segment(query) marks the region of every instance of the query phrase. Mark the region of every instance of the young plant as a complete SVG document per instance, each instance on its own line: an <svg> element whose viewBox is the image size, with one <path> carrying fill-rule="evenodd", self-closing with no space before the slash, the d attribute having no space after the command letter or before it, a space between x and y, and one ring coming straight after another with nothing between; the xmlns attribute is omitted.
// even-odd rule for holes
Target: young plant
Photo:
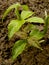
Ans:
<svg viewBox="0 0 49 65"><path fill-rule="evenodd" d="M31 16L35 13L31 11L30 11L27 5L22 5L18 3L16 4L14 4L9 7L6 11L3 16L3 17L2 21L12 9L16 9L15 10L14 12L17 18L18 19L13 20L12 19L8 25L8 35L9 41L13 36L13 35L19 31L23 24L27 22L28 24L28 22L31 23L38 23L46 25L45 26L43 31L41 32L35 27L37 26L32 24L28 29L30 29L29 37L28 35L26 39L23 39L23 38L15 42L15 43L12 49L12 60L14 60L18 57L17 56L21 54L26 47L27 45L36 47L42 50L41 46L40 48L40 43L44 41L42 40L41 40L45 35L47 31L48 25L47 27L48 23L48 19L49 17L46 17L44 21L43 19L39 17L35 17ZM19 9L21 7L22 9L21 14L19 10ZM26 25L26 27L27 27L27 26Z"/></svg>

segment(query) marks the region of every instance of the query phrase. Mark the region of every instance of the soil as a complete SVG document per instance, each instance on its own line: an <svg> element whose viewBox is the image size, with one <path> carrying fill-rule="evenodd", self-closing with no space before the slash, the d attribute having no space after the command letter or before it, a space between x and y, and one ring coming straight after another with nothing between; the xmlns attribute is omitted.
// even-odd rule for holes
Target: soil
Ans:
<svg viewBox="0 0 49 65"><path fill-rule="evenodd" d="M10 59L11 55L11 49L13 46L15 41L19 39L16 37L17 38L13 37L15 38L9 41L8 38L8 33L7 26L10 20L16 17L14 15L12 11L2 23L2 16L4 12L8 7L9 6L14 3L19 2L22 4L27 4L31 10L35 12L37 16L44 18L44 11L46 10L48 13L49 15L49 0L0 0L0 65L49 65L49 39L47 39L46 43L42 43L41 45L44 50L42 51L36 48L32 47L30 47L24 51L21 55L20 54L14 62L13 63ZM46 34L49 35L49 32Z"/></svg>

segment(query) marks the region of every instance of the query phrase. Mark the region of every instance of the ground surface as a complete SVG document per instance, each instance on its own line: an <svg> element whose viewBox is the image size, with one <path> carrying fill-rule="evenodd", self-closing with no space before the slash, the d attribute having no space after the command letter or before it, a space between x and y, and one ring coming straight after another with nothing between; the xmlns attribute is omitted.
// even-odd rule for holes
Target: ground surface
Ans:
<svg viewBox="0 0 49 65"><path fill-rule="evenodd" d="M45 9L49 14L49 0L0 0L0 65L49 65L49 40L45 43L47 44L42 44L42 48L45 50L42 51L38 49L33 47L29 48L22 53L17 59L17 60L12 63L13 62L9 61L9 60L11 56L11 49L14 43L17 39L15 37L15 40L9 41L8 42L8 38L7 34L8 34L7 30L7 26L9 22L9 20L12 20L10 19L15 17L13 13L11 12L6 19L6 21L5 19L3 23L2 20L2 16L4 12L7 8L9 6L14 3L19 2L22 4L27 4L31 10L36 12L36 16L37 15L43 18L44 18L44 13ZM12 14L13 14L13 15L12 16Z"/></svg>

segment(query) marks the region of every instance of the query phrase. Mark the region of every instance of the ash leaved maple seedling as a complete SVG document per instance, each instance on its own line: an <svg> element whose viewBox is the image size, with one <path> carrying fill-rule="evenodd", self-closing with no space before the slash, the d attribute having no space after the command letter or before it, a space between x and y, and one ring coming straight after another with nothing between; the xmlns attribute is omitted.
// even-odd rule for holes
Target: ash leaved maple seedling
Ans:
<svg viewBox="0 0 49 65"><path fill-rule="evenodd" d="M22 26L24 24L29 22L30 23L38 23L46 25L45 26L43 31L41 32L35 27L37 26L33 24L29 27L27 28L31 30L28 37L25 39L21 39L15 42L15 43L12 49L12 60L14 60L18 57L17 56L21 54L26 47L27 45L36 47L42 50L44 50L40 47L40 43L44 41L45 40L41 40L45 35L47 31L48 27L48 22L49 16L46 17L44 21L42 18L38 17L31 16L35 13L31 11L30 11L27 5L22 5L18 3L11 5L5 12L3 16L2 20L4 20L8 13L13 9L15 9L14 12L17 18L18 19L13 20L12 19L8 25L8 36L9 40L13 37L16 32L17 34L17 30L18 32L19 30ZM19 8L22 7L22 10L20 14ZM27 26L26 25L26 27L27 27ZM33 28L33 29L32 30L32 28Z"/></svg>

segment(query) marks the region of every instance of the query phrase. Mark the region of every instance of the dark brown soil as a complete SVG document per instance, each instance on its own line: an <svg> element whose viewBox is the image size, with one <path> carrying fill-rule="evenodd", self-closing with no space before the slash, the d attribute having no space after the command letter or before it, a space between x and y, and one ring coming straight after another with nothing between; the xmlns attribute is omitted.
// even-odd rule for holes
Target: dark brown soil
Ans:
<svg viewBox="0 0 49 65"><path fill-rule="evenodd" d="M14 43L17 39L16 37L14 41L14 39L10 41L8 39L8 35L7 37L8 31L7 30L7 26L9 22L9 21L15 17L13 13L11 12L4 21L3 23L2 20L2 16L4 12L7 8L9 6L14 3L19 2L22 4L27 4L31 10L35 12L36 14L37 15L43 18L44 18L44 13L45 9L49 14L49 0L0 0L0 65L49 65L49 40L47 40L47 42L43 44L42 43L42 48L45 50L42 51L36 48L32 47L30 47L27 49L19 56L17 57L19 58L15 59L17 60L12 63L11 59L10 61L11 53L11 49ZM12 14L13 14L13 15L12 16Z"/></svg>

